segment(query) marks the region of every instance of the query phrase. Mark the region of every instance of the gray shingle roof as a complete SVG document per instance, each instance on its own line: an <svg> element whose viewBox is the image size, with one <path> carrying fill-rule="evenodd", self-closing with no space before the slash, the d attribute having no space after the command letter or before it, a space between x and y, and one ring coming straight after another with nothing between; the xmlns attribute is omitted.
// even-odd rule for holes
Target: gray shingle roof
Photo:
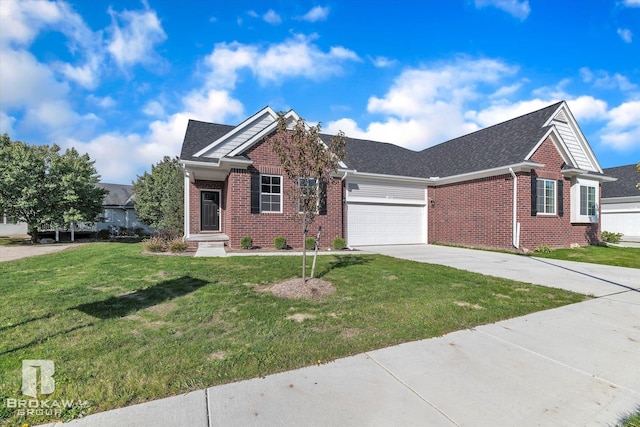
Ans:
<svg viewBox="0 0 640 427"><path fill-rule="evenodd" d="M180 159L184 160L207 161L206 158L193 157L193 155L235 128L234 126L204 122L190 119L187 128L180 155Z"/></svg>
<svg viewBox="0 0 640 427"><path fill-rule="evenodd" d="M549 129L543 125L558 108L562 102L558 102L542 109L431 147L419 152L403 148L392 144L352 138L347 138L347 151L344 161L348 168L367 173L426 178L434 176L445 177L521 163ZM233 129L233 126L208 123L190 120L186 132L181 155L182 160L203 160L192 157L195 153ZM322 135L322 140L327 140L332 136Z"/></svg>
<svg viewBox="0 0 640 427"><path fill-rule="evenodd" d="M133 186L131 185L119 184L107 183L97 182L97 187L105 189L108 191L103 200L103 206L124 206L126 203L128 207L133 205L130 199L132 194Z"/></svg>
<svg viewBox="0 0 640 427"><path fill-rule="evenodd" d="M617 178L617 181L609 182L604 182L602 185L602 196L603 198L640 196L640 191L636 186L640 181L640 174L636 170L636 164L629 165L602 169L605 175Z"/></svg>

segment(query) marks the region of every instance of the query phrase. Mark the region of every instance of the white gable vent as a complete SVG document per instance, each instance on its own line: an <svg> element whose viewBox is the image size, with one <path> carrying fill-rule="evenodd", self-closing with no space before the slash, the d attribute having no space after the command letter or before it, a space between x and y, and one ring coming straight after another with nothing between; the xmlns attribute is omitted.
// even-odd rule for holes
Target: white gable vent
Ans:
<svg viewBox="0 0 640 427"><path fill-rule="evenodd" d="M558 121L564 122L567 123L568 121L567 117L566 116L564 111L560 111L555 117L554 119Z"/></svg>

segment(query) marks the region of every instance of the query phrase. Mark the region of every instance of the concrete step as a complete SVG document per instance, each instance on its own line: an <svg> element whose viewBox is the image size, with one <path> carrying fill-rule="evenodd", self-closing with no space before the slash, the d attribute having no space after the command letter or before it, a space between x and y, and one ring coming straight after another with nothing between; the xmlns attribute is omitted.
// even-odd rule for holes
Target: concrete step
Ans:
<svg viewBox="0 0 640 427"><path fill-rule="evenodd" d="M215 248L224 248L225 242L223 241L209 241L205 242L198 242L198 248L200 249Z"/></svg>

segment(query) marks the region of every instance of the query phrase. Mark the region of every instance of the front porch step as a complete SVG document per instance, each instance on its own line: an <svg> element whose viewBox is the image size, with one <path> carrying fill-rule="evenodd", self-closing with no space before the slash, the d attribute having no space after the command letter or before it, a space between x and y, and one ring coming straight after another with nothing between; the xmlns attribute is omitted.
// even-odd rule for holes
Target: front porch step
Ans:
<svg viewBox="0 0 640 427"><path fill-rule="evenodd" d="M229 238L226 234L222 233L212 233L210 234L191 234L188 239L189 241L200 242L228 242Z"/></svg>
<svg viewBox="0 0 640 427"><path fill-rule="evenodd" d="M208 241L206 242L198 242L198 247L199 249L218 248L224 248L226 242L222 241Z"/></svg>

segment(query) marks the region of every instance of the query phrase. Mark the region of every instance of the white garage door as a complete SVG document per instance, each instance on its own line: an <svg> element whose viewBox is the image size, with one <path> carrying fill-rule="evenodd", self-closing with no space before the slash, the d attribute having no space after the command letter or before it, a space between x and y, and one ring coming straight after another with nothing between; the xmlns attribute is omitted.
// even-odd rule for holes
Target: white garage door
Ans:
<svg viewBox="0 0 640 427"><path fill-rule="evenodd" d="M603 207L601 218L601 230L610 232L621 233L625 236L630 237L636 237L640 236L640 212L605 212Z"/></svg>
<svg viewBox="0 0 640 427"><path fill-rule="evenodd" d="M351 246L401 244L414 244L426 242L426 215L424 206L380 204L348 203L347 208L347 244Z"/></svg>

